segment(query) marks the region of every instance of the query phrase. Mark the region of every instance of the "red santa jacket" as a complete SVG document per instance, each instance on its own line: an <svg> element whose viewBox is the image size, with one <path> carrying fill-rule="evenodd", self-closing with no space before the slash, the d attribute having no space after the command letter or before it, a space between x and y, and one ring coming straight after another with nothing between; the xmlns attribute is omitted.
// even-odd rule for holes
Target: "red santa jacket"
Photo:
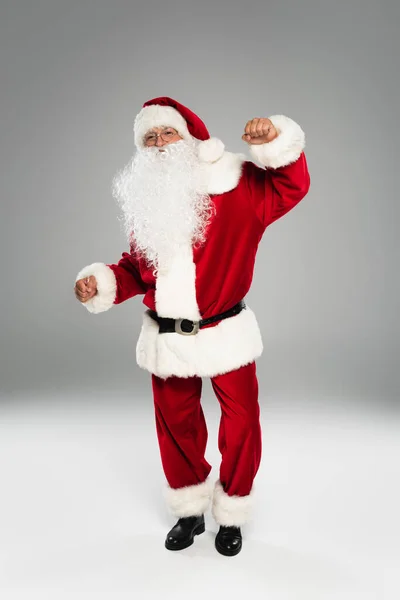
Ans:
<svg viewBox="0 0 400 600"><path fill-rule="evenodd" d="M218 160L205 166L209 193L215 205L215 214L207 230L206 241L201 247L193 249L189 241L182 247L166 269L155 272L131 251L125 252L117 264L94 263L79 271L76 280L93 274L97 278L98 294L83 305L92 313L102 312L137 295L143 295L143 304L161 316L199 320L224 312L246 297L251 285L258 245L266 228L293 208L309 191L310 179L304 152L305 136L299 125L284 115L269 117L279 132L278 138L266 144L250 146L250 154L264 167L259 167L242 155L224 151ZM195 335L187 336L176 333L158 333L159 325L145 312L136 350L136 358L139 366L163 378L173 375L187 377L195 375L209 377L236 369L258 358L264 349L255 313L248 306L240 314L203 328Z"/></svg>

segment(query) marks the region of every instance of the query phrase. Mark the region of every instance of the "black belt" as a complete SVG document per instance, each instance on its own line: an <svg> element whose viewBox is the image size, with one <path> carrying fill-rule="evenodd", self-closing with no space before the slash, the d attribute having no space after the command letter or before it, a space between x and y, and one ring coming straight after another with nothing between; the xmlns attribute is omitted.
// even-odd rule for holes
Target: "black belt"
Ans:
<svg viewBox="0 0 400 600"><path fill-rule="evenodd" d="M246 308L246 304L242 300L230 309L220 314L198 321L194 321L186 319L176 319L163 317L159 317L157 313L150 309L146 311L153 319L159 323L159 333L171 333L175 332L184 335L193 335L197 333L199 329L207 325L233 316L239 314L242 310Z"/></svg>

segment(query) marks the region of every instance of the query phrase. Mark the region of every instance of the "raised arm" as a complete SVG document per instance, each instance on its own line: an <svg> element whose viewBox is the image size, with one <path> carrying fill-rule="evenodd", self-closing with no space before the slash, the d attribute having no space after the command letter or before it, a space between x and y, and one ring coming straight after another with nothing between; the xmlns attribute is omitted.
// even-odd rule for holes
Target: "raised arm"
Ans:
<svg viewBox="0 0 400 600"><path fill-rule="evenodd" d="M306 158L304 153L305 143L305 136L303 131L297 123L291 119L282 115L276 115L264 120L273 124L275 132L272 141L261 141L267 138L258 136L258 144L255 135L252 143L247 139L251 156L263 166L260 167L250 162L245 163L249 199L257 217L264 228L291 210L308 192L310 185L310 178Z"/></svg>

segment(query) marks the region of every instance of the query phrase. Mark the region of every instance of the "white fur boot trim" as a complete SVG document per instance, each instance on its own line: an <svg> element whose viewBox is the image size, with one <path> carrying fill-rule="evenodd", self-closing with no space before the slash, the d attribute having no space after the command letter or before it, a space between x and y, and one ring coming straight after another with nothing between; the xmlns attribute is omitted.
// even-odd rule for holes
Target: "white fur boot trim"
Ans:
<svg viewBox="0 0 400 600"><path fill-rule="evenodd" d="M168 507L174 516L179 517L198 516L205 513L208 509L211 503L213 488L212 483L208 477L204 482L194 485L177 488L172 488L168 485L164 490L164 496Z"/></svg>
<svg viewBox="0 0 400 600"><path fill-rule="evenodd" d="M218 480L215 484L212 507L212 514L217 524L224 526L234 526L239 527L249 521L253 504L253 499L254 495L253 488L249 495L243 496L236 496L238 495L229 496L224 490L220 481Z"/></svg>

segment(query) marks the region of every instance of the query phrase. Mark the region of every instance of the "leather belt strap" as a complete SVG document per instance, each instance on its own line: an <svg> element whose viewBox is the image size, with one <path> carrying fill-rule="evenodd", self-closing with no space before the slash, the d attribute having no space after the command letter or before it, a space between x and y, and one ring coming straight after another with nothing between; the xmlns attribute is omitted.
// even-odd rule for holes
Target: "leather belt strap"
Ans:
<svg viewBox="0 0 400 600"><path fill-rule="evenodd" d="M203 327L209 324L231 317L240 313L246 306L245 302L242 300L230 309L217 315L198 321L194 321L187 319L176 319L163 317L159 317L157 313L150 309L146 311L153 319L159 323L159 333L171 333L175 332L184 335L194 335Z"/></svg>

